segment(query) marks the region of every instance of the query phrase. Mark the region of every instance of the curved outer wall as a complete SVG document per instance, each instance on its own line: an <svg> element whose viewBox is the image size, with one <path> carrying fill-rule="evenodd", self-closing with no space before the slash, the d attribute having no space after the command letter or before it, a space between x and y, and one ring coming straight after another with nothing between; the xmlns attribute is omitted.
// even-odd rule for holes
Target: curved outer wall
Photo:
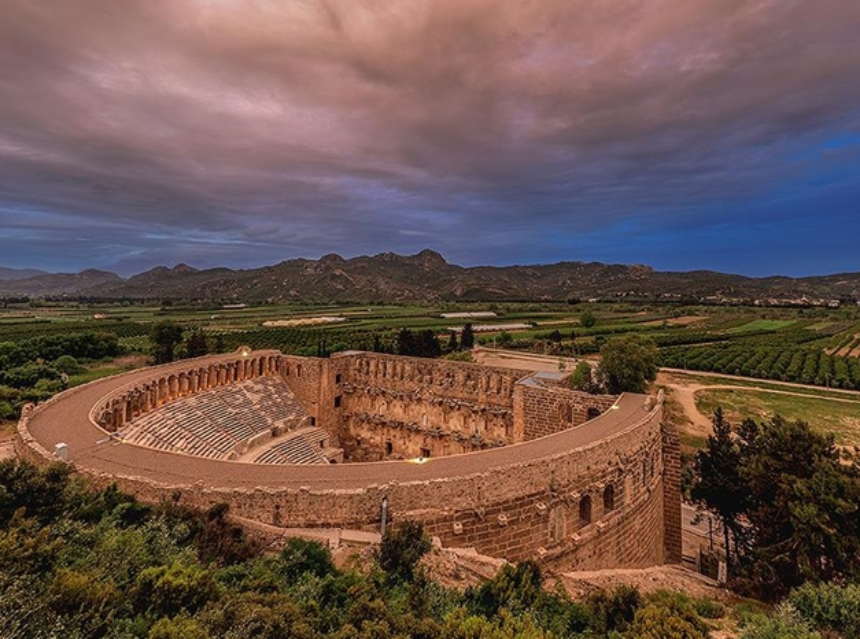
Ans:
<svg viewBox="0 0 860 639"><path fill-rule="evenodd" d="M49 449L60 439L54 423L61 414L68 424L67 439L81 432L79 452L69 443L76 469L101 487L112 483L146 501L173 499L179 493L184 504L205 508L226 501L233 515L279 526L378 529L382 498L387 496L392 520L418 519L447 546L474 546L479 552L515 561L536 557L549 566L567 569L594 569L644 566L680 561L680 507L677 436L661 427L662 406L641 395L623 395L611 410L584 425L519 444L481 452L433 459L423 465L406 462L386 462L327 467L271 467L166 454L135 446L110 443L86 453L82 451L98 432L89 416L105 416L105 406L125 419L134 417L135 408L117 400L143 388L165 388L152 380L206 369L214 384L230 383L246 375L281 374L289 383L297 365L302 366L303 387L291 386L325 418L328 401L336 394L334 374L343 375L349 355L329 360L287 357L269 351L256 370L238 356L221 356L128 374L74 388L21 415L16 446L20 456L43 464L56 459ZM513 389L513 402L529 419L526 397L533 403L541 397L538 390L518 382ZM148 400L137 393L137 406L160 405L157 391ZM555 406L560 389L546 389L546 405ZM175 464L168 474L150 470L165 462ZM180 399L183 391L180 383L172 399ZM86 415L76 405L87 405Z"/></svg>

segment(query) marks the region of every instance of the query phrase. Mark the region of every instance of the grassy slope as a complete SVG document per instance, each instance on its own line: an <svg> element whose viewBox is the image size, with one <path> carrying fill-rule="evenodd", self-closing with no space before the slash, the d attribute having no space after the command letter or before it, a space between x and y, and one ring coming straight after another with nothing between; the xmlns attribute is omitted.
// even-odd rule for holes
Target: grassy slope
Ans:
<svg viewBox="0 0 860 639"><path fill-rule="evenodd" d="M798 419L808 422L812 428L820 432L833 433L839 444L860 446L860 398L856 401L832 401L825 397L803 397L752 390L713 389L699 392L696 397L697 407L705 414L711 414L717 406L721 406L731 420L736 421L749 417L759 420L779 414L788 419Z"/></svg>

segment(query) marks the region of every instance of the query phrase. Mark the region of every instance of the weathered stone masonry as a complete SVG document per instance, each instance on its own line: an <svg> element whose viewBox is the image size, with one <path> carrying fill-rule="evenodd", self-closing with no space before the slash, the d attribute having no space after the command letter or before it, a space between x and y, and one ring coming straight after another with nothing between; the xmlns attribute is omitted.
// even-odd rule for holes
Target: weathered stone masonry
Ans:
<svg viewBox="0 0 860 639"><path fill-rule="evenodd" d="M590 569L643 566L680 560L679 454L676 434L661 427L662 406L646 396L594 397L530 379L518 379L522 373L473 365L361 353L342 353L327 360L285 356L274 351L205 358L103 380L65 392L22 416L16 448L27 458L47 463L60 436L52 422L62 407L74 432L64 432L75 467L101 485L113 482L147 500L166 499L179 490L185 503L205 507L226 501L237 516L283 526L375 528L379 524L381 499L387 496L393 519L418 518L448 546L474 546L481 552L514 560L536 557L552 567ZM164 464L164 453L124 444L85 453L86 443L96 439L95 423L110 433L145 412L193 393L261 375L280 375L318 424L350 451L391 458L431 455L426 465L402 461L325 467L274 467L178 456L182 464ZM90 407L79 417L78 404ZM141 464L131 472L128 463ZM598 410L603 414L586 422Z"/></svg>

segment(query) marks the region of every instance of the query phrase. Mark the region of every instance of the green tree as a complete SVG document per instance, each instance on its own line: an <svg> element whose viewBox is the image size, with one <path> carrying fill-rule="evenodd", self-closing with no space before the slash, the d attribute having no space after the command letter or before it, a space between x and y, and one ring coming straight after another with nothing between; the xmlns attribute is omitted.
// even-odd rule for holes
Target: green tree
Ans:
<svg viewBox="0 0 860 639"><path fill-rule="evenodd" d="M736 535L740 532L739 517L748 507L748 489L740 475L741 454L738 446L733 438L731 425L725 418L721 407L717 407L712 420L713 432L707 439L704 449L698 452L696 458L696 473L691 493L693 501L716 515L723 527L727 560L727 564L731 572L731 555L730 532Z"/></svg>
<svg viewBox="0 0 860 639"><path fill-rule="evenodd" d="M84 367L80 365L76 359L69 355L63 355L54 361L53 367L61 373L64 373L68 375L73 375L81 373L84 371Z"/></svg>
<svg viewBox="0 0 860 639"><path fill-rule="evenodd" d="M154 325L150 333L150 346L153 357L156 364L168 363L174 361L174 352L177 345L182 341L183 328L168 320L164 320Z"/></svg>
<svg viewBox="0 0 860 639"><path fill-rule="evenodd" d="M196 328L191 331L186 339L186 354L188 358L193 358L207 355L209 351L208 341L204 332L200 328Z"/></svg>
<svg viewBox="0 0 860 639"><path fill-rule="evenodd" d="M336 572L332 559L331 552L326 548L317 542L309 541L299 538L290 538L281 552L280 557L280 562L284 575L291 581L295 581L304 574L309 573L317 577L323 577Z"/></svg>
<svg viewBox="0 0 860 639"><path fill-rule="evenodd" d="M813 432L805 422L785 420L778 415L758 428L739 428L740 477L749 492L748 505L744 512L748 529L747 571L765 597L774 597L807 581L827 581L860 576L860 476L856 463L844 463L831 435L825 436Z"/></svg>
<svg viewBox="0 0 860 639"><path fill-rule="evenodd" d="M543 579L541 569L535 561L525 561L515 565L506 564L499 570L493 578L485 582L476 590L470 591L467 595L476 611L488 618L496 617L501 609L505 609L517 615L533 609L542 593L542 585Z"/></svg>
<svg viewBox="0 0 860 639"><path fill-rule="evenodd" d="M760 425L748 420L741 424L732 440L730 430L720 415L715 421L715 433L698 459L699 478L692 494L724 519L734 536L735 585L766 599L777 598L792 588L808 581L817 582L860 577L860 474L855 462L845 463L831 436L823 436L813 432L805 422L790 422L778 416Z"/></svg>
<svg viewBox="0 0 860 639"><path fill-rule="evenodd" d="M473 328L471 322L464 325L461 335L460 342L460 348L463 350L471 350L474 346L474 333Z"/></svg>
<svg viewBox="0 0 860 639"><path fill-rule="evenodd" d="M600 351L601 359L599 367L599 374L609 393L618 394L625 392L642 393L646 391L648 383L656 379L658 351L653 341L631 335L612 338L603 345Z"/></svg>
<svg viewBox="0 0 860 639"><path fill-rule="evenodd" d="M412 580L419 561L431 548L430 538L425 534L422 522L407 520L396 526L389 527L380 544L377 557L380 568L394 581L404 581L408 582Z"/></svg>
<svg viewBox="0 0 860 639"><path fill-rule="evenodd" d="M597 322L595 315L590 311L586 311L581 314L580 319L580 325L586 328L590 328L595 326Z"/></svg>
<svg viewBox="0 0 860 639"><path fill-rule="evenodd" d="M434 331L429 328L420 332L417 341L418 351L416 354L421 357L434 358L441 356L442 352L441 346L437 337Z"/></svg>
<svg viewBox="0 0 860 639"><path fill-rule="evenodd" d="M588 361L584 360L580 360L577 364L570 378L571 387L575 390L586 392L596 392L595 382L594 384L592 367Z"/></svg>
<svg viewBox="0 0 860 639"><path fill-rule="evenodd" d="M449 333L449 337L446 348L447 352L451 353L457 351L459 348L459 343L456 331L452 330Z"/></svg>

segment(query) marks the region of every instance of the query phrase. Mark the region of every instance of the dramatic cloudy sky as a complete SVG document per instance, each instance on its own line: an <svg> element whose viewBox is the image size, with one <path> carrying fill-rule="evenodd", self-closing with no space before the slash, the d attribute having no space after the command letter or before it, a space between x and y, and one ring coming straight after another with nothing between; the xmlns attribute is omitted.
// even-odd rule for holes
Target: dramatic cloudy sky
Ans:
<svg viewBox="0 0 860 639"><path fill-rule="evenodd" d="M662 269L708 268L752 274L807 274L860 269L860 2L853 0L0 0L0 265L60 270L107 266L129 274L160 263L245 267L334 252L349 256L387 251L411 253L430 246L460 265L546 262L577 259L649 264Z"/></svg>

